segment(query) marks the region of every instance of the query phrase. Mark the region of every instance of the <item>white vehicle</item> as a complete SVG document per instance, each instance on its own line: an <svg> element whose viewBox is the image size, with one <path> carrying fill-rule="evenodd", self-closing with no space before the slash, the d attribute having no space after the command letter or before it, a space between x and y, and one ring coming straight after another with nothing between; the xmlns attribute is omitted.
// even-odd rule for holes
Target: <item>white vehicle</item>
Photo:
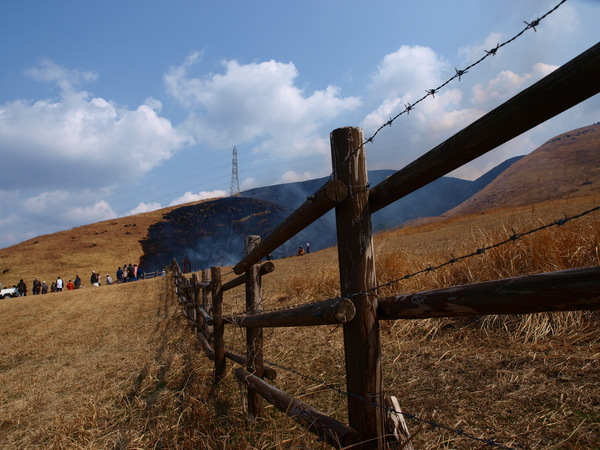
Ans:
<svg viewBox="0 0 600 450"><path fill-rule="evenodd" d="M18 296L18 292L17 288L13 287L7 288L2 288L1 282L0 284L0 298L5 299Z"/></svg>

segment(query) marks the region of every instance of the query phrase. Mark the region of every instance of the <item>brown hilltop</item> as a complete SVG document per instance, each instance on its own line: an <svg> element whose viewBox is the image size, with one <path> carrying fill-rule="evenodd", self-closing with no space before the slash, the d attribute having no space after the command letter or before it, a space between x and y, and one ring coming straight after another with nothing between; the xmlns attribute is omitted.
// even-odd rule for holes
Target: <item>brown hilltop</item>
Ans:
<svg viewBox="0 0 600 450"><path fill-rule="evenodd" d="M475 213L498 207L513 207L539 203L549 200L562 199L592 195L600 192L600 124L594 124L561 134L551 139L535 150L512 165L484 188L465 202L449 211L446 215L457 215Z"/></svg>

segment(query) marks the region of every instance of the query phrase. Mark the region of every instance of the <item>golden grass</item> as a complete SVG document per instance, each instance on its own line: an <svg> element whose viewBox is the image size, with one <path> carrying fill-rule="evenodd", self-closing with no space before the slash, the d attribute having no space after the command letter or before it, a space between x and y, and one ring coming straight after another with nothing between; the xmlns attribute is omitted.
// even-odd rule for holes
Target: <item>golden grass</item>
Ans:
<svg viewBox="0 0 600 450"><path fill-rule="evenodd" d="M191 331L184 322L168 277L134 283L0 301L0 448L111 449L158 448L253 449L329 448L268 405L265 420L252 424L246 423L242 391L231 372L219 386L212 383L212 363L204 357ZM521 448L594 449L600 441L600 331L597 313L560 313L478 319L446 319L386 322L381 323L382 359L385 393L397 396L405 412L509 446ZM512 230L525 231L540 224L593 206L594 198L506 210L460 219L435 220L375 237L378 280L385 282L504 239ZM411 292L526 273L597 265L600 240L597 212L585 218L556 227L440 270L395 284L388 293ZM274 385L342 421L346 420L346 397L324 386L324 382L345 389L342 327L330 327L265 330L265 359L307 375L308 379L279 367ZM266 310L338 296L337 249L327 249L304 256L275 260L276 271L264 278L264 306ZM458 435L408 420L418 448L472 449L485 446ZM80 267L97 267L129 257L107 246L105 254L90 247L90 263L81 255ZM244 310L243 287L225 294L226 313ZM245 330L227 327L227 345L244 352ZM16 268L17 247L13 256L4 256L2 262ZM43 272L37 262L28 261L33 274ZM113 244L127 237L115 232ZM86 230L88 238L103 226Z"/></svg>

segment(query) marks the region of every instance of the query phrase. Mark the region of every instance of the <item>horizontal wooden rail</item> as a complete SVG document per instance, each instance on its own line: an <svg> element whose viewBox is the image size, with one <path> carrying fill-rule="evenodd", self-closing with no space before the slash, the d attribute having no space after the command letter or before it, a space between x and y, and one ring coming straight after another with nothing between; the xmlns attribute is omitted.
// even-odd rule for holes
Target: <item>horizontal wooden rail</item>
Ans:
<svg viewBox="0 0 600 450"><path fill-rule="evenodd" d="M346 298L336 298L323 301L295 307L296 308L285 309L250 315L241 315L229 317L223 317L225 322L248 328L265 327L285 327L308 326L330 325L343 324L348 322L354 318L356 309L352 301Z"/></svg>
<svg viewBox="0 0 600 450"><path fill-rule="evenodd" d="M379 298L377 318L381 320L416 319L438 317L454 317L499 314L519 314L561 311L594 310L600 309L600 265L589 268L564 270L555 272L531 275L439 289L416 293Z"/></svg>
<svg viewBox="0 0 600 450"><path fill-rule="evenodd" d="M327 441L330 445L338 448L347 447L360 442L361 440L359 435L355 430L340 422L326 415L322 412L294 398L243 369L239 368L235 372L237 378L251 388L281 411L314 434Z"/></svg>
<svg viewBox="0 0 600 450"><path fill-rule="evenodd" d="M600 43L599 43L493 110L402 169L369 190L369 205L371 214L443 176L519 135L600 92Z"/></svg>
<svg viewBox="0 0 600 450"><path fill-rule="evenodd" d="M197 307L196 309L202 320L202 323L207 325L210 326L214 325L213 318L201 307Z"/></svg>
<svg viewBox="0 0 600 450"><path fill-rule="evenodd" d="M206 355L209 359L209 360L214 361L216 358L215 352L204 335L202 331L200 331L196 333L199 341Z"/></svg>
<svg viewBox="0 0 600 450"><path fill-rule="evenodd" d="M225 351L225 355L227 358L244 367L247 367L247 359L243 356L229 351ZM263 367L263 373L264 377L272 381L276 379L277 375L276 370L270 367Z"/></svg>
<svg viewBox="0 0 600 450"><path fill-rule="evenodd" d="M222 291L227 291L239 286L246 282L246 278L245 274L243 274L234 279L227 282L222 285ZM265 275L274 271L275 267L274 262L268 261L261 264L260 275Z"/></svg>
<svg viewBox="0 0 600 450"><path fill-rule="evenodd" d="M207 289L211 288L211 284L209 283L196 282L191 284L190 287L194 288Z"/></svg>
<svg viewBox="0 0 600 450"><path fill-rule="evenodd" d="M254 249L233 268L234 273L238 275L242 274L252 266L271 253L298 233L328 212L345 199L347 195L347 188L343 183L338 180L329 180L312 196L297 209L287 218L273 229Z"/></svg>

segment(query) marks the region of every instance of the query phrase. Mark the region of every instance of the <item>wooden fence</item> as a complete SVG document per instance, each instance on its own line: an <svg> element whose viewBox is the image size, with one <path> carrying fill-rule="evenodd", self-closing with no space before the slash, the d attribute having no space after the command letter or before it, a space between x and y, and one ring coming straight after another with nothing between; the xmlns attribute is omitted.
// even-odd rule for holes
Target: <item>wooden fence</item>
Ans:
<svg viewBox="0 0 600 450"><path fill-rule="evenodd" d="M600 45L599 43L456 134L376 186L369 188L362 130L352 127L336 129L331 134L333 177L309 199L263 239L257 236L247 236L245 257L232 269L238 278L222 283L220 266L202 271L202 280L194 273L191 278L184 277L176 262L172 265L176 291L186 317L196 332L206 354L214 362L216 381L224 378L227 358L240 365L235 374L248 387L248 412L251 419L263 415L263 398L336 448L358 443L357 448L384 448L386 434L395 433L399 441L405 440L407 431L400 414L389 414L390 410L400 411L392 398L383 398L383 382L381 370L379 321L385 320L600 309L600 266L534 275L383 298L377 298L371 214L594 95L600 91ZM348 400L348 425L341 423L281 391L265 381L275 379L275 370L263 366L262 329L268 327L317 326L331 324L343 324ZM273 262L260 262L281 245L333 208L336 215L341 291L341 297L279 311L263 312L261 278L274 270ZM246 288L246 315L223 317L223 294L242 283ZM247 329L246 357L225 350L224 327L231 324Z"/></svg>

